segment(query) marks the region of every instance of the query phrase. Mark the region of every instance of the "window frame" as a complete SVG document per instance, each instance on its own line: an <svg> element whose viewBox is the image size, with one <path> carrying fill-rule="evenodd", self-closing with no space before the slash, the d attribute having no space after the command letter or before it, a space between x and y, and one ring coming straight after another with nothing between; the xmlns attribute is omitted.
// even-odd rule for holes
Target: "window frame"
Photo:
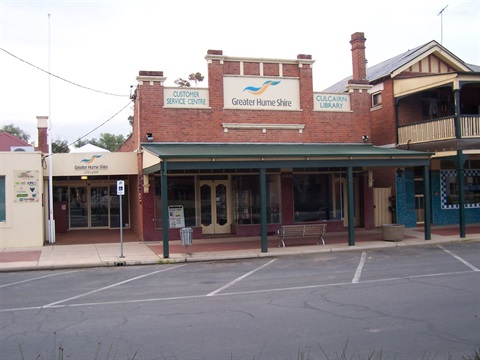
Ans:
<svg viewBox="0 0 480 360"><path fill-rule="evenodd" d="M371 94L372 107L377 107L382 106L382 91L379 91ZM378 100L379 98L379 102Z"/></svg>

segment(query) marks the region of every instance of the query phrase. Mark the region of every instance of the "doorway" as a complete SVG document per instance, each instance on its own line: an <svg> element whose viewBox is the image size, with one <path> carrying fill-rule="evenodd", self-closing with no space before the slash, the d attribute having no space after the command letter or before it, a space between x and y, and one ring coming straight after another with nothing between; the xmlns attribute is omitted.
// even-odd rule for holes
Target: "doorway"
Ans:
<svg viewBox="0 0 480 360"><path fill-rule="evenodd" d="M119 198L116 194L116 186L103 183L101 184L91 184L71 185L68 187L56 187L56 191L68 191L68 196L64 196L68 199L68 209L66 218L68 222L68 229L100 229L117 228L120 226L119 221ZM128 196L122 196L122 203L123 227L128 227L129 219L128 200Z"/></svg>
<svg viewBox="0 0 480 360"><path fill-rule="evenodd" d="M416 221L419 225L420 224L425 222L425 203L424 198L423 187L424 182L422 177L415 177L414 181L415 187L415 201Z"/></svg>
<svg viewBox="0 0 480 360"><path fill-rule="evenodd" d="M340 177L334 177L333 186L332 198L333 206L333 213L336 219L343 219L343 227L348 227L348 212L347 179ZM356 215L359 213L359 199L358 182L357 178L354 178L354 195L353 193L354 201L354 226L359 226L359 216Z"/></svg>
<svg viewBox="0 0 480 360"><path fill-rule="evenodd" d="M225 234L231 232L230 199L230 192L228 180L203 180L199 182L200 190L200 214L203 234Z"/></svg>

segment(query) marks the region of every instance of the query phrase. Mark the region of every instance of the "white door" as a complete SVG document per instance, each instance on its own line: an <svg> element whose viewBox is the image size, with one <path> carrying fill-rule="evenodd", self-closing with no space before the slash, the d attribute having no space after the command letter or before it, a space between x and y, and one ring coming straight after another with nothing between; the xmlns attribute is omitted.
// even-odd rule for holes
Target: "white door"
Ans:
<svg viewBox="0 0 480 360"><path fill-rule="evenodd" d="M392 222L391 212L389 209L390 204L391 188L390 187L386 188L374 188L374 219L375 227L381 227L382 224L388 224Z"/></svg>
<svg viewBox="0 0 480 360"><path fill-rule="evenodd" d="M229 184L227 180L203 180L200 182L201 220L203 234L223 234L231 232L230 207L230 197Z"/></svg>

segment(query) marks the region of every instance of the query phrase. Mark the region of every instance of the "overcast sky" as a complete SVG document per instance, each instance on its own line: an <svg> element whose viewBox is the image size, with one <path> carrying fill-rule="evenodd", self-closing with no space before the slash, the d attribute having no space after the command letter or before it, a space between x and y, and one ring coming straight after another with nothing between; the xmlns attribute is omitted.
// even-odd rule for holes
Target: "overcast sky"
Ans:
<svg viewBox="0 0 480 360"><path fill-rule="evenodd" d="M441 42L443 28L443 45L465 62L480 65L480 0L363 0L324 1L250 0L235 1L219 0L144 1L140 0L81 1L0 0L0 125L13 124L30 134L32 142L37 140L36 115L50 115L52 139L72 142L104 124L85 138L99 138L101 133L129 135L128 116L133 113L129 100L130 87L135 85L139 70L163 71L167 78L166 86L174 86L174 80L194 72L207 73L206 53L209 49L220 50L227 56L295 59L298 54L311 54L313 59L314 91L320 91L351 74L350 35L355 32L364 32L366 39L366 56L371 66L407 50L434 40ZM54 76L50 77L46 73L49 69Z"/></svg>

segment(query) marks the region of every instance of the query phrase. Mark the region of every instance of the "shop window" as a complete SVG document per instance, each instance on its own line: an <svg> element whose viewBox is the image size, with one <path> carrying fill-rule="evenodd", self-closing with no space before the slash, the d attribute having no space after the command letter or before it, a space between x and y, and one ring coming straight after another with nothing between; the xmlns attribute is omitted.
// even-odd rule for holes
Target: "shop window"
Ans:
<svg viewBox="0 0 480 360"><path fill-rule="evenodd" d="M372 94L372 107L374 107L382 105L382 94L381 92L377 92L377 93Z"/></svg>
<svg viewBox="0 0 480 360"><path fill-rule="evenodd" d="M5 222L6 220L6 211L5 192L5 176L0 176L0 222Z"/></svg>
<svg viewBox="0 0 480 360"><path fill-rule="evenodd" d="M109 194L108 199L105 197L101 200L104 202L108 200L108 202L110 217L110 228L120 228L120 196L117 195L117 184L109 186ZM129 219L129 203L128 199L129 189L128 184L125 184L125 195L121 195L122 203L122 222L124 228L130 228Z"/></svg>
<svg viewBox="0 0 480 360"><path fill-rule="evenodd" d="M442 205L442 209L458 209L459 205L459 195L457 174L456 170L441 171L441 185ZM480 208L480 170L464 170L464 186L465 208Z"/></svg>
<svg viewBox="0 0 480 360"><path fill-rule="evenodd" d="M183 205L185 221L185 226L196 226L195 197L195 179L191 176L187 176L183 177L179 176L180 177L169 177L167 182L168 186L168 205ZM156 176L155 181L155 224L156 228L162 228L162 210L161 187L161 178Z"/></svg>
<svg viewBox="0 0 480 360"><path fill-rule="evenodd" d="M232 178L232 188L233 204L232 208L233 216L233 223L238 225L253 224L259 224L261 221L260 192L259 175L240 175ZM281 219L280 174L272 174L266 176L267 219L267 223L280 223Z"/></svg>
<svg viewBox="0 0 480 360"><path fill-rule="evenodd" d="M331 184L332 178L331 174L294 174L294 202L295 222L305 222L329 220L335 217L334 207L331 194L332 194Z"/></svg>
<svg viewBox="0 0 480 360"><path fill-rule="evenodd" d="M256 224L260 223L260 196L259 175L246 175L244 176L235 176L232 183L233 185L232 189L233 195L233 219L234 223L239 225L248 224Z"/></svg>
<svg viewBox="0 0 480 360"><path fill-rule="evenodd" d="M53 201L56 202L64 202L68 201L68 187L66 186L54 186L53 191Z"/></svg>

